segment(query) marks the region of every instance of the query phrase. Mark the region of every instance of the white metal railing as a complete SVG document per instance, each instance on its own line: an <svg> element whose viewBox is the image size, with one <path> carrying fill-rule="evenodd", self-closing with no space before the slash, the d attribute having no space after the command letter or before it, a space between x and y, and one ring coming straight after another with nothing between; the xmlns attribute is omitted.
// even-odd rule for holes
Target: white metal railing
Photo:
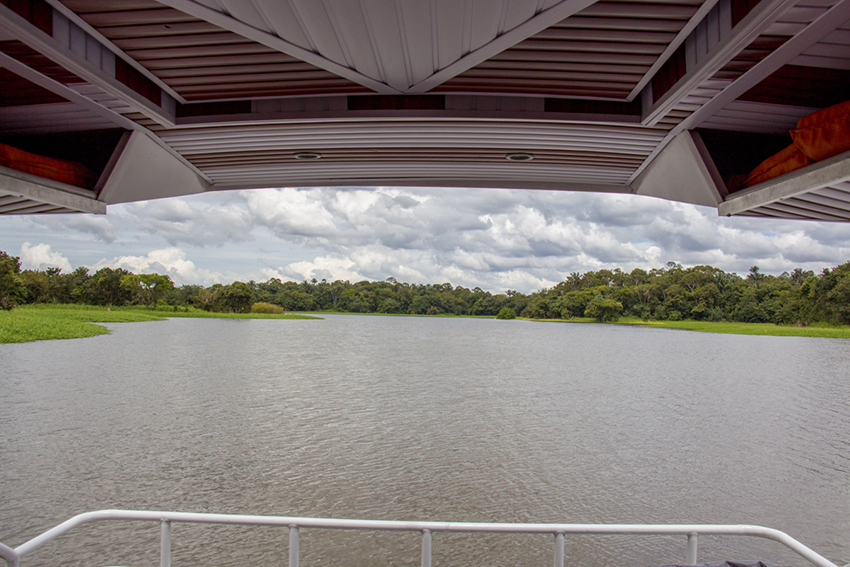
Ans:
<svg viewBox="0 0 850 567"><path fill-rule="evenodd" d="M21 558L48 542L76 527L91 522L109 520L155 521L161 524L161 567L171 567L171 526L172 522L260 526L280 526L289 528L289 567L299 567L299 529L307 528L408 531L419 531L422 535L421 566L431 566L432 532L502 533L549 534L554 535L554 567L564 567L564 535L569 534L602 535L678 535L687 537L685 562L692 565L697 563L698 535L729 536L745 536L765 538L781 543L818 567L838 567L836 565L785 533L771 528L749 525L650 525L628 524L531 524L393 521L306 518L296 517L115 510L101 510L78 515L13 549L0 543L0 555L10 567L18 567Z"/></svg>

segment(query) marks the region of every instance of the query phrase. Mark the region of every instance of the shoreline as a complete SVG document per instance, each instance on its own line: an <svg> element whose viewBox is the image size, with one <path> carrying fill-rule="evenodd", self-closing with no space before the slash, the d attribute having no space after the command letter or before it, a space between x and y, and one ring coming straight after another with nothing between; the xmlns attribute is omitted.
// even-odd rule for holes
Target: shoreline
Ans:
<svg viewBox="0 0 850 567"><path fill-rule="evenodd" d="M320 317L289 313L285 314L253 314L215 313L203 311L178 311L148 310L136 308L109 308L97 306L73 305L55 305L45 304L21 306L9 311L0 311L0 344L23 343L44 340L56 340L86 338L110 333L109 329L98 323L124 323L167 320L172 317L197 318L265 319L305 319L318 320Z"/></svg>
<svg viewBox="0 0 850 567"><path fill-rule="evenodd" d="M321 319L321 315L333 314L363 316L424 317L496 319L491 316L472 316L448 314L423 315L411 314L355 313L320 311L278 314L242 313L218 313L199 310L183 311L149 310L123 307L108 309L104 307L76 305L45 305L22 306L10 311L0 312L0 344L22 343L43 340L58 340L90 337L107 334L111 331L98 323L111 323L161 321L171 317L190 318L267 319ZM766 323L713 322L688 320L680 321L645 321L638 319L622 319L618 322L602 323L589 318L561 319L532 319L519 317L513 320L548 323L599 324L628 325L639 327L685 330L695 332L747 335L850 339L850 327L815 323L805 327L783 326Z"/></svg>

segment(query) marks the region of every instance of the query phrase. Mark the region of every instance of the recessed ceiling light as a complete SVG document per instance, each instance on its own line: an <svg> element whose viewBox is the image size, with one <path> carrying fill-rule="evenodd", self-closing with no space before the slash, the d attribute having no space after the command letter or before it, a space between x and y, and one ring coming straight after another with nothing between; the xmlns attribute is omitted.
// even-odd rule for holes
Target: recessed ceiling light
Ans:
<svg viewBox="0 0 850 567"><path fill-rule="evenodd" d="M315 152L301 152L294 154L295 159L302 160L317 160L322 158L322 154Z"/></svg>
<svg viewBox="0 0 850 567"><path fill-rule="evenodd" d="M505 158L510 161L521 162L530 161L534 159L534 155L527 153L513 153L505 155Z"/></svg>

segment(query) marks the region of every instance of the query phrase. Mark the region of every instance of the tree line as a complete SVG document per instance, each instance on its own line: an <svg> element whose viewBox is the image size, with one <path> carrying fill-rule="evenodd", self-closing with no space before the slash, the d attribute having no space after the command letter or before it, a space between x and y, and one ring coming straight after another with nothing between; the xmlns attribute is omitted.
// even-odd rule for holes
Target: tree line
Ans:
<svg viewBox="0 0 850 567"><path fill-rule="evenodd" d="M34 303L83 304L107 306L142 305L178 309L195 308L218 312L335 311L357 313L417 314L430 315L441 314L558 319L589 317L602 321L614 321L622 317L636 317L648 320L693 320L753 322L806 325L814 321L850 325L850 261L817 274L799 268L777 276L765 274L754 265L744 277L709 266L686 267L672 262L661 268L625 272L618 269L571 273L562 283L530 294L509 290L500 294L448 284L409 284L391 277L384 281L282 281L276 277L264 282L236 282L229 284L175 286L167 275L135 274L120 268L102 268L91 274L85 266L64 274L59 269L21 270L19 259L0 250L0 309Z"/></svg>

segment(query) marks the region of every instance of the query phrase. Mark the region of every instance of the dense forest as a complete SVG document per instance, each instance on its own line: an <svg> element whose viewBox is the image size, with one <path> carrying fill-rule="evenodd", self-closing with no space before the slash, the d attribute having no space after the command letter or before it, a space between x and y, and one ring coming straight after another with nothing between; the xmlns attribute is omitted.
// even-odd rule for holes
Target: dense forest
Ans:
<svg viewBox="0 0 850 567"><path fill-rule="evenodd" d="M648 271L637 269L627 273L618 269L573 273L556 286L526 295L512 290L500 294L448 284L413 284L400 282L391 277L384 281L323 281L284 282L275 278L262 282L175 286L168 276L156 274L133 274L124 269L102 268L91 274L84 266L66 274L55 268L21 271L19 259L0 250L0 308L10 309L17 305L40 303L73 303L108 306L143 305L178 310L192 308L222 312L333 311L359 313L442 314L559 319L587 317L609 322L624 317L661 320L685 319L807 325L811 322L850 324L850 261L819 274L799 269L776 276L764 274L754 265L744 277L708 266L685 267L674 263Z"/></svg>

